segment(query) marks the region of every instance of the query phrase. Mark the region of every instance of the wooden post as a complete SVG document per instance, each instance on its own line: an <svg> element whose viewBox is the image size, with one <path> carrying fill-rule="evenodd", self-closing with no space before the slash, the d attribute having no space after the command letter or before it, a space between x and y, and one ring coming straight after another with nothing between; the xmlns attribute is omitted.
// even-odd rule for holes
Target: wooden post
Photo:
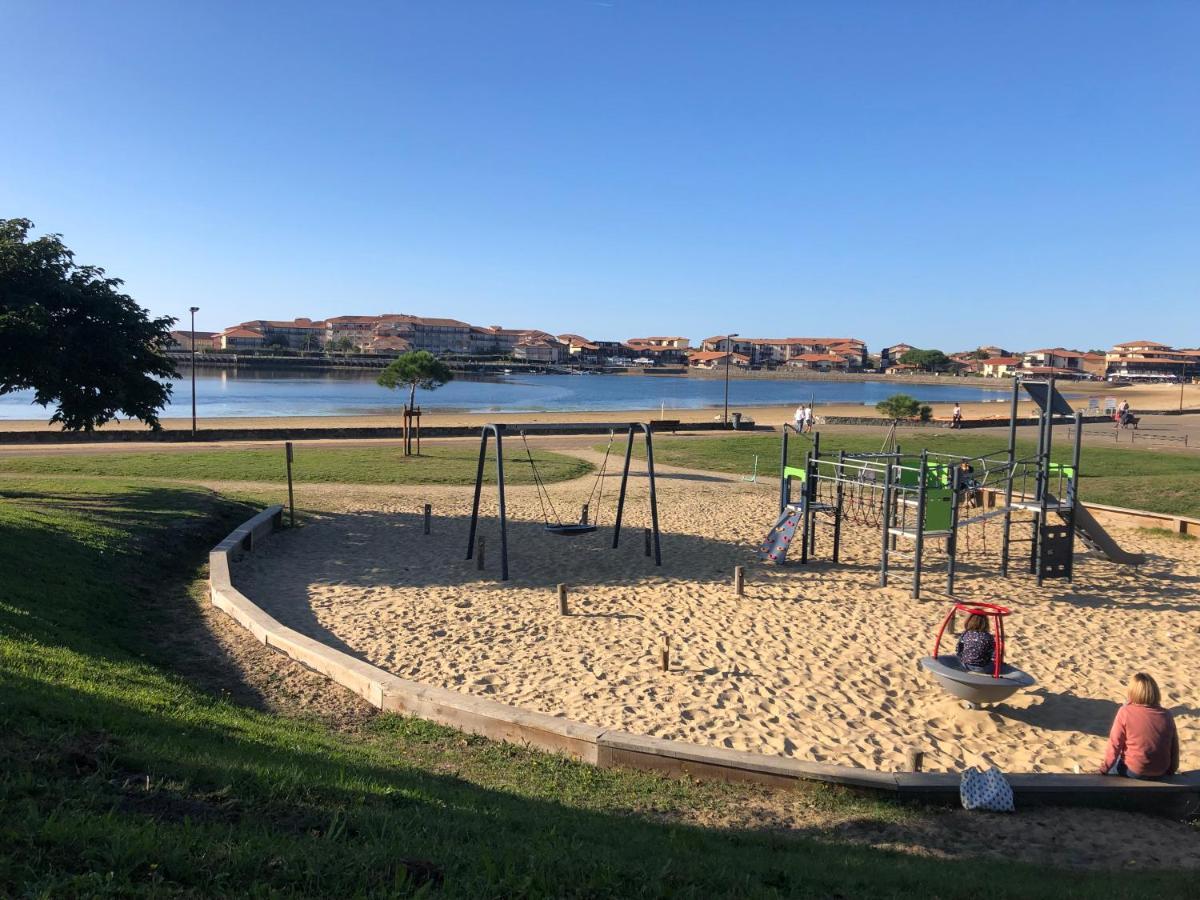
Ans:
<svg viewBox="0 0 1200 900"><path fill-rule="evenodd" d="M483 536L477 538L476 559L476 566L477 570L483 570L485 563L484 559L485 553L485 540Z"/></svg>
<svg viewBox="0 0 1200 900"><path fill-rule="evenodd" d="M744 566L735 566L734 573L734 588L737 596L744 596Z"/></svg>
<svg viewBox="0 0 1200 900"><path fill-rule="evenodd" d="M670 665L670 652L669 639L668 635L663 634L661 648L661 670L665 672L669 671Z"/></svg>
<svg viewBox="0 0 1200 900"><path fill-rule="evenodd" d="M652 533L650 528L646 528L644 531L644 555L648 557L651 555L652 549Z"/></svg>
<svg viewBox="0 0 1200 900"><path fill-rule="evenodd" d="M423 531L424 535L429 535L431 532L431 504L427 503L424 506L424 514Z"/></svg>
<svg viewBox="0 0 1200 900"><path fill-rule="evenodd" d="M585 525L589 523L589 503L584 503L581 509L580 524Z"/></svg>
<svg viewBox="0 0 1200 900"><path fill-rule="evenodd" d="M565 616L569 614L568 610L567 591L567 585L560 582L557 586L559 609L560 614Z"/></svg>
<svg viewBox="0 0 1200 900"><path fill-rule="evenodd" d="M907 753L907 770L911 772L921 772L923 764L923 751L915 749L910 749Z"/></svg>
<svg viewBox="0 0 1200 900"><path fill-rule="evenodd" d="M285 449L287 470L289 508L289 521L290 527L295 527L295 514L293 484L292 466L293 462L293 447L292 442L285 442Z"/></svg>

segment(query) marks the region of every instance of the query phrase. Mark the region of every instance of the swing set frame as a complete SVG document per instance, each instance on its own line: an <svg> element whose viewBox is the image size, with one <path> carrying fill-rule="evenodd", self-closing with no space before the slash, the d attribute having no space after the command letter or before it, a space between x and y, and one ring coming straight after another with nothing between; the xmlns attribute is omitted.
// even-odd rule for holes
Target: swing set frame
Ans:
<svg viewBox="0 0 1200 900"><path fill-rule="evenodd" d="M470 526L465 559L471 560L474 554L489 435L495 440L500 538L501 580L509 580L506 501L504 473L503 440L505 435L515 433L523 437L528 433L562 433L564 427L559 424L519 424L489 423L481 427L479 452ZM653 554L656 566L661 566L661 548L652 439L652 426L646 423L629 422L625 423L573 423L570 427L573 433L609 432L613 436L623 430L627 436L617 506L613 527L612 549L618 548L635 436L640 429L644 437L646 453ZM530 458L541 500L542 486L530 453ZM604 477L606 471L602 468L599 477ZM572 534L569 530L558 534Z"/></svg>

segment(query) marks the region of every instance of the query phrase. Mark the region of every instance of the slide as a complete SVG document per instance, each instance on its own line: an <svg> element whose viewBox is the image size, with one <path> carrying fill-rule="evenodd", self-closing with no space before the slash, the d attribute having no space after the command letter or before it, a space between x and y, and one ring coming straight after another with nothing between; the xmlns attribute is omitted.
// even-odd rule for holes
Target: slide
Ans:
<svg viewBox="0 0 1200 900"><path fill-rule="evenodd" d="M1080 504L1075 509L1075 527L1077 534L1087 547L1112 562L1124 565L1141 566L1145 561L1144 554L1124 551L1084 506ZM1048 499L1052 504L1057 503L1056 499L1048 495Z"/></svg>
<svg viewBox="0 0 1200 900"><path fill-rule="evenodd" d="M760 546L758 553L758 560L779 564L784 564L788 550L801 520L802 513L800 509L789 507L781 514Z"/></svg>

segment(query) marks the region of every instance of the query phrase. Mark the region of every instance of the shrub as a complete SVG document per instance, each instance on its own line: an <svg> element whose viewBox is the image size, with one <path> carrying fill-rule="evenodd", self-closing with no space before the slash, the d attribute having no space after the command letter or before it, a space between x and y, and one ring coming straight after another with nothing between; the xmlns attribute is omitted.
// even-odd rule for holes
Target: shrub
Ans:
<svg viewBox="0 0 1200 900"><path fill-rule="evenodd" d="M907 394L896 394L877 403L875 408L879 413L887 418L896 420L916 417L920 412L921 407L917 400Z"/></svg>

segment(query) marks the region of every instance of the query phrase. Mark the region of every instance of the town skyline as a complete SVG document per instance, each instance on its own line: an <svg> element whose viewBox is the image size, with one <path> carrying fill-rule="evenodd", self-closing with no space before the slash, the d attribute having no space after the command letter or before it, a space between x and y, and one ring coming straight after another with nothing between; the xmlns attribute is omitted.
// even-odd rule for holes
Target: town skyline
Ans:
<svg viewBox="0 0 1200 900"><path fill-rule="evenodd" d="M620 339L629 334L838 334L849 329L876 347L898 339L946 347L979 332L997 344L1100 347L1139 336L1194 345L1197 336L1177 335L1200 286L1200 120L1194 114L1200 59L1194 52L1200 7L1170 3L1154 13L1137 6L974 8L873 4L869 14L835 6L765 3L732 10L690 3L685 11L644 4L445 4L364 10L356 15L302 2L289 17L256 6L179 9L133 2L63 11L50 4L9 7L1 16L0 54L40 86L6 98L6 125L17 138L0 146L0 206L65 239L83 262L103 264L151 313L181 316L198 305L198 327L215 330L251 311L266 318L422 310L471 322L497 322Z"/></svg>
<svg viewBox="0 0 1200 900"><path fill-rule="evenodd" d="M1200 374L1200 350L1142 338L1116 342L1108 349L1052 346L1013 350L994 343L949 350L901 342L881 346L873 355L867 342L853 336L753 336L740 333L710 336L696 341L681 335L653 335L612 340L593 338L574 332L555 333L540 329L472 324L455 318L383 313L377 316L347 315L318 319L299 317L288 320L251 319L231 325L218 332L179 330L171 332L177 347L207 352L263 354L273 350L354 354L389 357L420 349L437 355L482 359L508 359L546 366L581 365L592 367L646 365L653 367L788 369L821 372L911 374L927 371L1000 378L1018 374L1088 379L1193 377Z"/></svg>

